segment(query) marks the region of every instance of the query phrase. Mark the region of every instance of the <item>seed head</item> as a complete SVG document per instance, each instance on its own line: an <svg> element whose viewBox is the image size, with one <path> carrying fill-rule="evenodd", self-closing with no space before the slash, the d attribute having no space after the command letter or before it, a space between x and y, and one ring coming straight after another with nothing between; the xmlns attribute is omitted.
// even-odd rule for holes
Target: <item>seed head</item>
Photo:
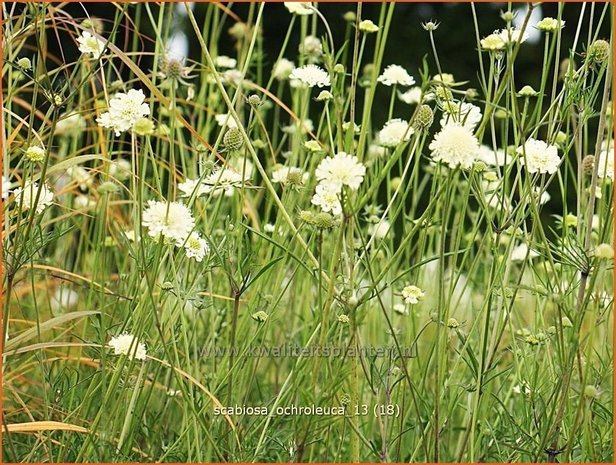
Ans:
<svg viewBox="0 0 616 465"><path fill-rule="evenodd" d="M424 104L418 109L413 122L413 128L419 131L428 129L432 124L434 119L434 115L433 111L429 105Z"/></svg>
<svg viewBox="0 0 616 465"><path fill-rule="evenodd" d="M225 134L223 140L225 146L228 151L236 151L242 148L244 142L243 137L241 131L237 128L230 128Z"/></svg>
<svg viewBox="0 0 616 465"><path fill-rule="evenodd" d="M610 51L610 43L604 40L600 39L593 42L588 49L586 58L588 61L591 67L599 67L609 59Z"/></svg>

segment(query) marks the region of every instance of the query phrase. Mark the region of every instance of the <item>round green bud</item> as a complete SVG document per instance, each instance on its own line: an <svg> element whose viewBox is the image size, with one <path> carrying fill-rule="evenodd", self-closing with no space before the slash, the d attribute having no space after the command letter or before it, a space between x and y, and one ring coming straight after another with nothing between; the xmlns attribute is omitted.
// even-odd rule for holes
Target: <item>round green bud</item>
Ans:
<svg viewBox="0 0 616 465"><path fill-rule="evenodd" d="M232 151L236 151L242 148L244 141L241 131L237 128L231 128L224 134L223 142L227 150Z"/></svg>

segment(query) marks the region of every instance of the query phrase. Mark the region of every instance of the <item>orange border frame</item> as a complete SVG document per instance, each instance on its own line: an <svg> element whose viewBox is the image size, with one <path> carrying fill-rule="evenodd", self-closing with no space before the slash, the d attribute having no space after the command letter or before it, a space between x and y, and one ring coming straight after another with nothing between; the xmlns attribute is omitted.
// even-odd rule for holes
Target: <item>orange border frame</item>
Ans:
<svg viewBox="0 0 616 465"><path fill-rule="evenodd" d="M616 25L616 0L548 0L540 3L612 3L612 28ZM472 3L468 0L401 0L396 3ZM616 424L616 412L613 408L613 459L612 463L616 464ZM613 394L613 407L616 402L616 363L612 359L613 375L612 386ZM616 41L612 30L612 68L616 63ZM359 3L353 0L322 0L318 3ZM0 27L0 68L2 64L3 51L2 46L2 31ZM612 75L612 94L616 88L616 73L613 68ZM4 109L2 80L0 78L0 103ZM3 414L2 384L0 386L0 414ZM181 3L183 0L161 0L155 3ZM612 98L612 114L616 116L616 98ZM82 0L78 3L101 3L101 0ZM2 354L4 343L4 334L0 338L0 355ZM616 319L613 315L613 340L616 335ZM34 0L18 0L11 3L34 3ZM614 193L614 206L616 211L616 181L613 185ZM616 289L616 270L613 270L613 289ZM253 464L234 462L239 464L250 465L267 465L261 461ZM236 0L235 3L257 3L250 0ZM214 3L214 0L197 0L198 3ZM267 0L263 3L279 3L284 0ZM377 0L364 0L364 3L384 3ZM488 0L475 0L475 3L495 3ZM0 454L2 453L2 431L0 427ZM2 138L0 136L0 154L4 150ZM616 244L616 227L614 227L613 238L613 244ZM52 0L41 0L37 3L52 3ZM3 289L0 287L0 303L3 297ZM528 3L521 0L515 0L511 3ZM3 167L3 160L0 156L0 172ZM0 124L3 133L4 118L1 119ZM140 2L155 2L151 0L136 0ZM373 465L381 465L373 462L361 462ZM0 254L2 251L3 244L0 240ZM616 127L612 136L616 139ZM2 18L3 11L0 10L0 22ZM326 465L322 463L314 463L311 465ZM0 262L0 277L3 270ZM0 197L0 208L4 202ZM0 383L2 383L2 374L0 370ZM464 465L471 465L465 462L459 462ZM9 2L0 0L0 4ZM77 0L68 0L69 4ZM0 323L4 316L0 315ZM0 358L0 368L3 363ZM518 465L527 465L522 462ZM57 464L61 465L73 465L71 464ZM172 465L173 463L164 462ZM0 455L0 464L2 459ZM0 225L2 220L0 217Z"/></svg>

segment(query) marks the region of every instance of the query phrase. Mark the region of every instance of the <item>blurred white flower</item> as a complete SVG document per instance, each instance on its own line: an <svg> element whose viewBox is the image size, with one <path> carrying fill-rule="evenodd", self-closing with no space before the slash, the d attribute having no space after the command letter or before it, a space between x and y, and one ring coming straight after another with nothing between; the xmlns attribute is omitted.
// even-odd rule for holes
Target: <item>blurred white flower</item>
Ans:
<svg viewBox="0 0 616 465"><path fill-rule="evenodd" d="M405 103L410 104L417 104L426 102L430 101L434 99L434 94L430 92L426 92L422 98L422 90L420 86L412 87L403 93L398 93L399 99Z"/></svg>
<svg viewBox="0 0 616 465"><path fill-rule="evenodd" d="M423 291L418 287L414 285L407 285L402 289L401 293L405 303L413 305L424 299L425 295L424 291Z"/></svg>
<svg viewBox="0 0 616 465"><path fill-rule="evenodd" d="M55 313L61 310L70 310L78 304L79 300L79 294L75 291L63 285L61 285L56 288L53 295L50 300L50 306L51 310Z"/></svg>
<svg viewBox="0 0 616 465"><path fill-rule="evenodd" d="M398 118L387 121L376 137L380 145L384 147L395 147L404 142L409 140L414 131L410 126L408 122Z"/></svg>
<svg viewBox="0 0 616 465"><path fill-rule="evenodd" d="M195 222L189 209L184 204L177 202L166 202L150 200L142 215L142 226L148 230L148 235L153 238L157 238L162 235L166 243L173 243L177 245L182 245L189 235L195 226Z"/></svg>
<svg viewBox="0 0 616 465"><path fill-rule="evenodd" d="M516 151L519 156L520 163L524 166L529 173L547 173L552 174L557 171L561 160L558 155L557 146L550 145L543 141L529 138L523 146L518 147Z"/></svg>
<svg viewBox="0 0 616 465"><path fill-rule="evenodd" d="M528 32L526 31L522 35L521 30L514 28L510 29L502 29L498 34L505 44L513 44L518 42L523 43L528 39Z"/></svg>
<svg viewBox="0 0 616 465"><path fill-rule="evenodd" d="M272 172L272 182L284 184L287 183L289 175L294 176L301 180L302 182L306 182L308 178L308 173L304 173L300 168L294 167L286 167L284 166L277 169Z"/></svg>
<svg viewBox="0 0 616 465"><path fill-rule="evenodd" d="M512 249L510 261L514 262L518 262L523 261L528 258L528 259L532 259L540 255L535 250L529 249L526 243L522 243Z"/></svg>
<svg viewBox="0 0 616 465"><path fill-rule="evenodd" d="M139 342L137 338L130 334L125 333L118 336L112 337L108 344L114 351L114 355L126 355L132 358L143 361L146 360L147 353L145 344Z"/></svg>
<svg viewBox="0 0 616 465"><path fill-rule="evenodd" d="M319 163L315 171L315 176L321 183L325 183L333 187L339 191L345 185L353 190L357 190L362 182L366 171L365 166L355 157L344 152L340 152L333 157L327 157Z"/></svg>
<svg viewBox="0 0 616 465"><path fill-rule="evenodd" d="M398 65L394 64L387 66L380 76L377 79L377 81L387 86L398 85L407 86L411 86L415 84L415 81L413 77L409 75L407 71L402 67Z"/></svg>
<svg viewBox="0 0 616 465"><path fill-rule="evenodd" d="M482 119L482 113L479 107L470 103L464 102L451 102L444 105L444 112L440 122L441 126L444 126L450 122L454 122L473 130Z"/></svg>
<svg viewBox="0 0 616 465"><path fill-rule="evenodd" d="M223 127L226 123L227 128L229 129L233 128L237 128L238 126L235 120L236 119L233 119L229 113L222 113L224 114L219 114L215 115L215 119L219 126Z"/></svg>
<svg viewBox="0 0 616 465"><path fill-rule="evenodd" d="M126 93L118 93L109 101L109 111L102 114L96 121L100 126L114 130L117 137L123 132L130 130L138 119L144 116L148 116L150 112L149 106L145 103L145 96L142 90L131 89Z"/></svg>
<svg viewBox="0 0 616 465"><path fill-rule="evenodd" d="M237 60L233 58L223 55L222 55L215 58L214 61L217 68L235 68L237 64Z"/></svg>
<svg viewBox="0 0 616 465"><path fill-rule="evenodd" d="M86 121L83 116L76 112L72 112L67 114L60 116L56 124L56 128L55 135L77 135L81 134L86 127Z"/></svg>
<svg viewBox="0 0 616 465"><path fill-rule="evenodd" d="M292 70L290 77L291 83L297 83L309 87L319 86L318 87L330 86L331 84L329 74L323 69L313 64L309 64Z"/></svg>
<svg viewBox="0 0 616 465"><path fill-rule="evenodd" d="M110 166L109 170L110 176L120 181L124 181L128 179L131 175L131 162L125 159L119 158L110 162Z"/></svg>
<svg viewBox="0 0 616 465"><path fill-rule="evenodd" d="M76 39L79 44L78 48L84 55L88 55L93 58L98 58L102 54L105 49L105 42L100 40L88 31L82 31L81 36Z"/></svg>
<svg viewBox="0 0 616 465"><path fill-rule="evenodd" d="M479 143L472 131L468 128L455 123L449 123L443 127L441 131L436 134L429 147L434 161L446 163L451 169L460 166L466 169L471 167L479 152Z"/></svg>
<svg viewBox="0 0 616 465"><path fill-rule="evenodd" d="M25 157L29 160L33 162L40 162L44 160L46 153L45 149L38 145L30 145L25 151Z"/></svg>
<svg viewBox="0 0 616 465"><path fill-rule="evenodd" d="M276 79L280 81L288 79L292 71L294 70L295 66L293 62L282 57L274 66L272 72L272 76Z"/></svg>
<svg viewBox="0 0 616 465"><path fill-rule="evenodd" d="M239 85L240 84L242 80L242 76L243 76L241 71L236 69L228 69L222 73L222 78L223 82L228 83L226 84Z"/></svg>
<svg viewBox="0 0 616 465"><path fill-rule="evenodd" d="M287 8L290 13L300 15L310 15L314 13L314 8L311 2L284 2L284 6Z"/></svg>
<svg viewBox="0 0 616 465"><path fill-rule="evenodd" d="M600 152L596 162L598 163L598 176L603 179L608 179L612 181L614 180L614 151L613 146L608 150L605 149Z"/></svg>
<svg viewBox="0 0 616 465"><path fill-rule="evenodd" d="M503 166L507 164L511 161L511 157L507 156L505 151L503 149L497 148L495 152L493 148L486 145L481 145L478 154L477 159L483 162L488 165L493 166Z"/></svg>
<svg viewBox="0 0 616 465"><path fill-rule="evenodd" d="M309 35L305 37L299 47L299 53L307 55L311 62L317 62L323 54L323 50L321 42L317 37Z"/></svg>
<svg viewBox="0 0 616 465"><path fill-rule="evenodd" d="M295 121L291 124L282 128L282 131L288 134L295 134L299 130L301 134L305 134L314 131L314 125L311 119L305 119L301 121Z"/></svg>
<svg viewBox="0 0 616 465"><path fill-rule="evenodd" d="M201 262L205 256L209 253L210 249L208 242L203 238L196 232L192 232L186 241L184 245L186 256L190 258L194 258L197 262Z"/></svg>
<svg viewBox="0 0 616 465"><path fill-rule="evenodd" d="M32 209L38 214L42 213L45 209L53 203L54 196L52 191L44 184L40 186L40 193L37 204L35 203L39 187L38 183L34 182L26 182L23 188L19 187L13 191L16 204L21 206L22 211Z"/></svg>
<svg viewBox="0 0 616 465"><path fill-rule="evenodd" d="M242 186L244 179L240 173L228 168L223 169L221 168L216 168L208 175L204 181L205 186L216 195L223 193L227 196L233 195L234 189ZM251 172L247 170L248 173Z"/></svg>
<svg viewBox="0 0 616 465"><path fill-rule="evenodd" d="M390 222L386 220L382 220L374 224L371 224L368 228L368 234L375 237L377 239L384 239L389 234L391 227Z"/></svg>
<svg viewBox="0 0 616 465"><path fill-rule="evenodd" d="M182 192L182 196L189 197L194 193L196 197L209 193L211 189L201 181L192 179L186 178L184 182L178 183L178 189Z"/></svg>
<svg viewBox="0 0 616 465"><path fill-rule="evenodd" d="M316 185L315 193L311 199L311 203L316 206L320 207L323 212L330 213L334 215L339 215L343 212L338 194L340 190L333 185L329 184L321 184Z"/></svg>

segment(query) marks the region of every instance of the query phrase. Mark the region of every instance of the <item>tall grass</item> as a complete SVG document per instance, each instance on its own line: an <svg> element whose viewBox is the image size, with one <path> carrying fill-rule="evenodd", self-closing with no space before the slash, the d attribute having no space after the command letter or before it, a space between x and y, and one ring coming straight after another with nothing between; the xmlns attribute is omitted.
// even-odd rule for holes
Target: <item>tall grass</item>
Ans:
<svg viewBox="0 0 616 465"><path fill-rule="evenodd" d="M488 36L476 14L485 6L470 4L458 7L476 28L476 48L459 50L477 65L477 83L455 82L456 71L438 51L448 32L436 20L423 24L425 61L413 70L420 103L406 104L400 97L409 87L382 84L386 52L398 31L391 26L396 3L381 3L377 17L363 18L361 4L350 5L345 32L330 29L326 6L307 6L307 14L291 14L277 57L266 54L265 42L272 12L266 3L251 3L239 17L230 4L110 4L109 21L70 13L63 3L3 4L3 460L10 462L220 462L224 461L563 462L611 462L613 458L613 189L612 38L599 35L613 18L610 3L558 4L559 17L566 8L579 11L579 22L541 34L544 47L537 89L527 88L515 69L528 44L513 38L513 4L501 14L511 43L491 52L481 41ZM144 218L150 201L183 202L210 250L200 262L188 256L184 246L151 236ZM322 160L341 152L354 155L367 170L358 190L346 185L339 191L340 215L322 211L312 201ZM466 167L434 161L433 142L448 112L484 146L483 155ZM150 112L140 125L118 135L97 123L116 93L141 88ZM313 62L328 73L330 87L295 87L273 66L284 57L297 67ZM528 168L531 138L556 147L560 161L554 173L533 173ZM180 17L199 59L183 62L167 52ZM385 95L388 119L401 118L407 126L395 144L383 144L383 123L373 110ZM79 53L76 40L86 31L105 48L101 56ZM482 110L474 124L454 112L468 102ZM225 69L220 50L229 41L235 46L231 71ZM114 336L135 336L123 355L114 353ZM45 185L53 194L53 203L40 211L28 207L45 200ZM532 28L532 4L519 23L522 34ZM226 172L235 176L224 192L219 188ZM299 168L279 182L280 167ZM187 178L202 187L181 191ZM146 360L137 357L138 343L145 344ZM574 38L571 48L562 46L564 34ZM364 19L379 27L374 33Z"/></svg>

